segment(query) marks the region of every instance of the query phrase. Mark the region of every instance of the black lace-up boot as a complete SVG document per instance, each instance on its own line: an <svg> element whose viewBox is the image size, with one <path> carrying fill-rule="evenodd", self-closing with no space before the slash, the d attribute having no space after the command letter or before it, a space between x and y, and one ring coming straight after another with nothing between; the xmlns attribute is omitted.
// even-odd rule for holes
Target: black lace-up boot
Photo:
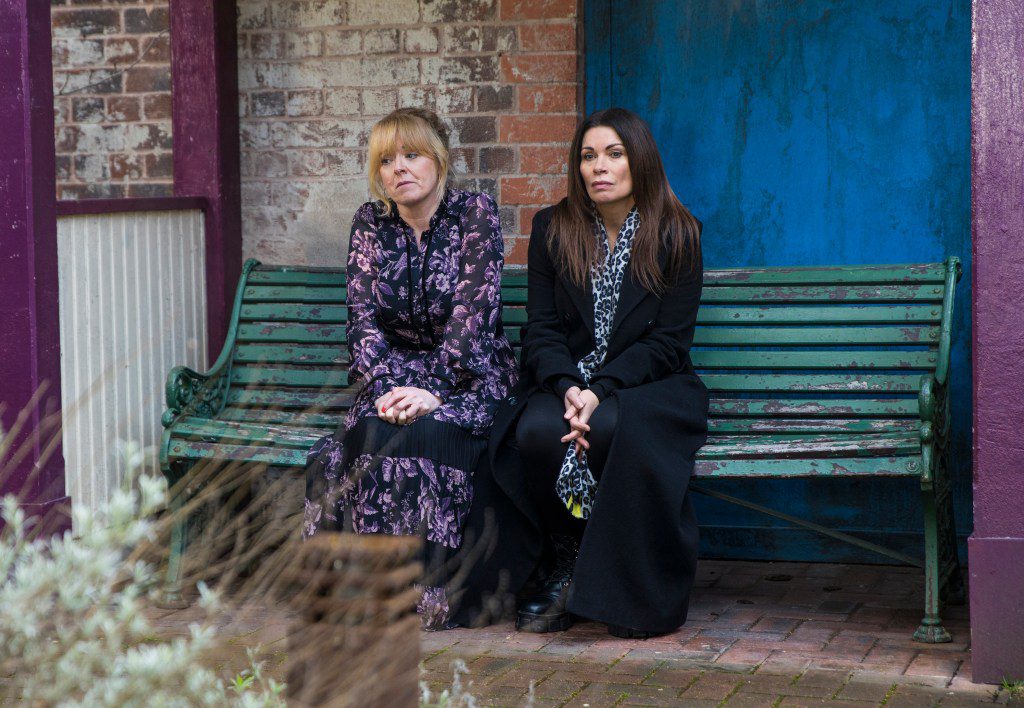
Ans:
<svg viewBox="0 0 1024 708"><path fill-rule="evenodd" d="M566 610L567 597L579 549L578 542L574 537L566 535L552 535L551 539L554 550L554 567L551 573L539 586L535 592L520 603L517 613L516 628L521 631L543 633L567 630L573 623L572 617Z"/></svg>

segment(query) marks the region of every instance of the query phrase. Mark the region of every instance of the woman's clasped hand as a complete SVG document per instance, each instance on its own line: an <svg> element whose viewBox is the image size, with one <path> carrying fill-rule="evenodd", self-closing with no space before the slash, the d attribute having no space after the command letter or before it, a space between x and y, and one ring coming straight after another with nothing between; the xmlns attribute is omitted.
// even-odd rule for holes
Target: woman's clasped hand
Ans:
<svg viewBox="0 0 1024 708"><path fill-rule="evenodd" d="M440 406L442 402L439 398L430 392L420 388L410 387L397 387L377 399L375 403L379 418L389 423L403 425L411 423L417 419L432 412Z"/></svg>
<svg viewBox="0 0 1024 708"><path fill-rule="evenodd" d="M570 424L571 431L560 439L562 443L574 442L577 455L581 455L584 450L588 450L590 445L585 436L590 432L589 421L600 402L596 394L589 390L582 390L574 385L567 390L563 401L565 409L564 419Z"/></svg>

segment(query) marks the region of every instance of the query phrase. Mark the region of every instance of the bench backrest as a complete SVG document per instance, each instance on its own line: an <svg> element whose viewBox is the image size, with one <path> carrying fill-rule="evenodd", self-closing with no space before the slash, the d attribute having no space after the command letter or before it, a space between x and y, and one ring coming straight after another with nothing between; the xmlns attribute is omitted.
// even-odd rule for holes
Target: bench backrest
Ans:
<svg viewBox="0 0 1024 708"><path fill-rule="evenodd" d="M918 395L924 375L944 381L948 372L952 294L960 263L954 259L939 264L818 268L754 268L707 270L692 359L712 393L711 428L719 434L769 433L794 434L912 429L919 425ZM247 261L236 305L236 343L232 361L231 387L225 417L241 420L294 420L327 428L334 426L351 401L347 378L345 275L340 269L261 265ZM503 279L505 332L515 346L525 319L526 272L509 269Z"/></svg>

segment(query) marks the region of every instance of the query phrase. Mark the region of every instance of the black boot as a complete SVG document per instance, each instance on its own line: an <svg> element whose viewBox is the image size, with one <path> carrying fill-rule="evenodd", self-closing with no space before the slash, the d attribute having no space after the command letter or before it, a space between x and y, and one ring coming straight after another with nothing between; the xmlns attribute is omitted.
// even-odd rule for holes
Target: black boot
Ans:
<svg viewBox="0 0 1024 708"><path fill-rule="evenodd" d="M573 623L572 617L566 610L567 597L578 552L578 541L569 535L552 535L551 539L555 554L554 568L545 581L541 583L536 592L520 603L517 611L516 630L539 633L567 630Z"/></svg>

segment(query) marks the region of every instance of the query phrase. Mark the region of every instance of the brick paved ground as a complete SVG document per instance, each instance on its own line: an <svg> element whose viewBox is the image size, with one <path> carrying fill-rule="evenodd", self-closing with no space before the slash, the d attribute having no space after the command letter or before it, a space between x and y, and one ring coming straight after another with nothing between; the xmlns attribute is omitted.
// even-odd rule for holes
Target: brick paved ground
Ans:
<svg viewBox="0 0 1024 708"><path fill-rule="evenodd" d="M620 640L608 635L603 624L582 621L565 633L542 635L516 633L510 622L485 629L426 633L421 636L424 678L435 692L451 686L453 661L461 658L468 666L472 693L482 705L522 705L533 681L537 706L683 705L704 706L796 706L832 702L842 706L952 706L1011 702L1011 696L997 687L970 683L970 636L965 607L948 608L945 617L954 642L942 645L923 645L910 640L921 616L922 581L920 569L826 564L703 561L687 624L674 634L642 641ZM272 666L283 657L286 622L269 611L225 620L229 644L217 657L218 666L231 670L244 655L244 647L261 641ZM166 631L183 631L195 609L156 615L156 622Z"/></svg>

